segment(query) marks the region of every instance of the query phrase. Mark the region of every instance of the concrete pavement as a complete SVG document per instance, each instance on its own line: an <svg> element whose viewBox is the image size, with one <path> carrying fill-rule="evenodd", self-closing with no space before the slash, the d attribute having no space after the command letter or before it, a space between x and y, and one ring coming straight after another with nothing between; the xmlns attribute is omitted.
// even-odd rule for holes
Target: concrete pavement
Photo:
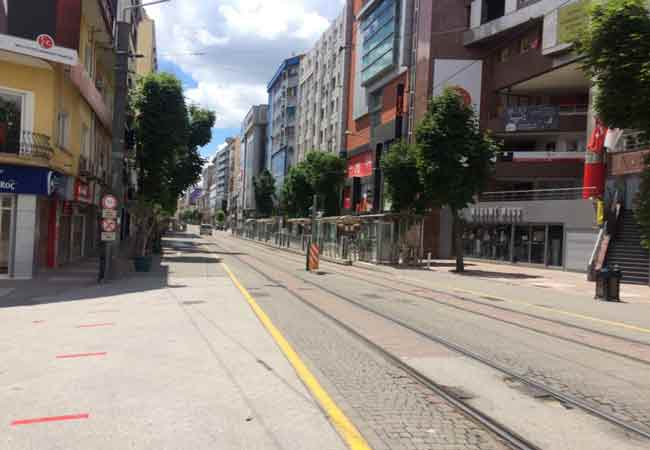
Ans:
<svg viewBox="0 0 650 450"><path fill-rule="evenodd" d="M13 450L150 449L233 449L340 450L346 447L296 375L294 371L224 271L215 256L202 250L191 236L169 239L162 266L152 273L101 286L85 286L39 298L40 304L0 308L0 420L0 448Z"/></svg>

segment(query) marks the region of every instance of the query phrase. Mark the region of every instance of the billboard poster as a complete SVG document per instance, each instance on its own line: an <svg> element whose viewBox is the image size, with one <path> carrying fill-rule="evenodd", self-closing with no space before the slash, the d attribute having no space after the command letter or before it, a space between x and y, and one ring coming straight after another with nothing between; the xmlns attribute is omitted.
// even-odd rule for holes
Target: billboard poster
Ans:
<svg viewBox="0 0 650 450"><path fill-rule="evenodd" d="M507 107L505 114L505 132L527 131L546 130L554 130L559 129L559 107L552 105L538 105L534 106L517 106Z"/></svg>
<svg viewBox="0 0 650 450"><path fill-rule="evenodd" d="M480 115L480 110L482 86L482 72L483 66L481 60L454 59L435 59L433 63L433 95L436 96L441 94L445 88L449 87L457 91L465 103L472 106L479 117Z"/></svg>
<svg viewBox="0 0 650 450"><path fill-rule="evenodd" d="M81 15L81 0L0 0L0 49L69 65L76 65L78 61Z"/></svg>

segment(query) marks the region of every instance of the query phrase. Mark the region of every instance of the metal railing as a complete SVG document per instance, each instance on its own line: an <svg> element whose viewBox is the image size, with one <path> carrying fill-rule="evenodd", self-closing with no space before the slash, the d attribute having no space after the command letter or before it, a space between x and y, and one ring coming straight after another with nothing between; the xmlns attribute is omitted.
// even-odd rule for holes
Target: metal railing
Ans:
<svg viewBox="0 0 650 450"><path fill-rule="evenodd" d="M621 137L618 143L615 148L616 149L610 150L615 153L626 152L638 151L643 150L650 150L650 140L645 138L642 132L638 131L628 131L626 130Z"/></svg>
<svg viewBox="0 0 650 450"><path fill-rule="evenodd" d="M9 137L4 143L0 143L0 153L12 154L24 157L50 160L54 152L54 150L50 142L50 137L43 134L26 131L21 131L19 139Z"/></svg>
<svg viewBox="0 0 650 450"><path fill-rule="evenodd" d="M477 197L479 202L525 201L548 200L575 200L583 198L583 193L585 189L596 191L596 187L590 188L581 188L548 189L534 190L522 190L506 191L484 192Z"/></svg>

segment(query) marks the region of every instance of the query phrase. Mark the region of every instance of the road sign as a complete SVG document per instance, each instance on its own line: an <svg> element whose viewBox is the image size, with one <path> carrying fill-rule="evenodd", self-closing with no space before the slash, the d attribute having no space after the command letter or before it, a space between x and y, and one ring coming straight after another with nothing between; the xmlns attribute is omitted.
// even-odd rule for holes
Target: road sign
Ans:
<svg viewBox="0 0 650 450"><path fill-rule="evenodd" d="M108 194L103 196L101 202L103 210L104 209L116 209L118 204L117 199L116 197L110 194Z"/></svg>
<svg viewBox="0 0 650 450"><path fill-rule="evenodd" d="M105 242L110 241L116 241L116 233L114 232L102 232L101 235L101 240Z"/></svg>
<svg viewBox="0 0 650 450"><path fill-rule="evenodd" d="M102 212L102 218L105 219L109 219L116 220L117 218L117 211L113 209L103 209Z"/></svg>
<svg viewBox="0 0 650 450"><path fill-rule="evenodd" d="M115 220L109 219L103 219L101 223L102 231L105 232L115 232L117 228L117 224Z"/></svg>

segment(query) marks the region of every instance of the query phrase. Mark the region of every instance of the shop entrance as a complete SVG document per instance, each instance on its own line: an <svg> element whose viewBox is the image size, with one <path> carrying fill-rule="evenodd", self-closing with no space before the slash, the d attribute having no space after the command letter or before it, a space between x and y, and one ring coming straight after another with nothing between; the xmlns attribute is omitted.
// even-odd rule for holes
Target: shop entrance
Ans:
<svg viewBox="0 0 650 450"><path fill-rule="evenodd" d="M13 226L13 210L14 196L0 196L0 276L5 276L9 275L11 255L11 238Z"/></svg>

